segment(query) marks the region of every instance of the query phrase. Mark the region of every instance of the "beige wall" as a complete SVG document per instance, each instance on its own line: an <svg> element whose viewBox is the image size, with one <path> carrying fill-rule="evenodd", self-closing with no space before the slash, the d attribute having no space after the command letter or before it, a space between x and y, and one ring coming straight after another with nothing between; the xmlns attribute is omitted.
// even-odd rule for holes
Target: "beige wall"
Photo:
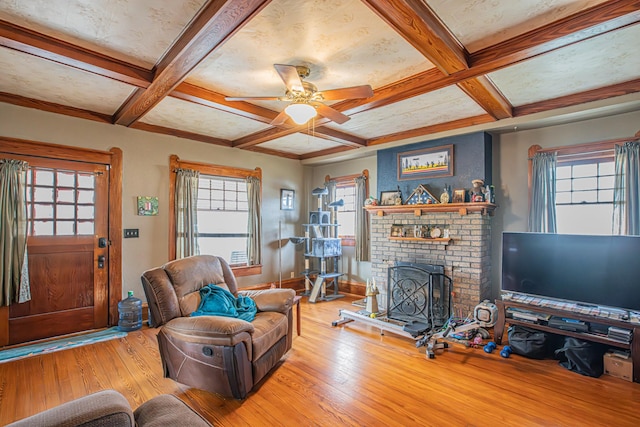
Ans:
<svg viewBox="0 0 640 427"><path fill-rule="evenodd" d="M526 231L528 218L528 166L527 159L529 146L537 144L545 148L594 142L633 136L640 128L640 112L633 112L610 117L582 121L569 124L552 126L546 128L495 135L493 139L493 176L496 187L496 201L499 206L496 210L492 226L492 269L494 298L499 295L500 287L501 257L501 236L503 231Z"/></svg>
<svg viewBox="0 0 640 427"><path fill-rule="evenodd" d="M500 292L501 252L501 237L503 231L526 231L527 225L528 195L527 181L528 167L527 159L528 149L531 145L538 144L544 148L585 143L633 136L640 128L640 111L599 119L587 120L563 125L559 125L533 130L512 132L493 136L493 178L496 189L496 199L498 207L492 220L492 297L497 298ZM370 193L376 196L377 172L376 156L309 168L311 171L305 175L312 180L311 187L321 185L324 181L325 175L337 176L357 173L366 168L370 171L371 180ZM346 278L361 282L371 275L371 263L355 263L352 252L348 248L345 252L347 259L342 270L350 274Z"/></svg>
<svg viewBox="0 0 640 427"><path fill-rule="evenodd" d="M238 279L240 287L277 281L279 276L278 229L281 221L284 236L292 235L302 212L301 204L297 203L294 211L281 211L279 203L280 188L295 189L297 197L302 194L303 168L299 161L213 145L111 125L104 124L0 103L0 135L15 138L103 150L119 146L123 151L123 228L137 228L141 231L139 239L123 239L122 251L123 259L123 294L132 289L138 297L145 299L139 277L144 270L161 265L168 260L168 208L169 156L174 153L182 159L246 168L261 167L263 176L263 274L259 276L243 277ZM159 197L160 211L158 216L137 216L136 211L136 199L139 195ZM282 264L283 278L289 277L288 272L295 271L294 249L286 245L283 249Z"/></svg>
<svg viewBox="0 0 640 427"><path fill-rule="evenodd" d="M362 173L366 168L369 172L369 195L377 195L377 159L374 152L367 157L308 168L309 172L305 175L310 184L306 186L311 189L318 187L323 186L326 176L336 177ZM355 247L343 247L343 255L340 262L340 271L346 274L340 279L357 282L366 282L367 278L371 277L371 262L355 262ZM309 196L308 201L308 205L312 210L317 210L317 199ZM311 194L309 189L307 194Z"/></svg>
<svg viewBox="0 0 640 427"><path fill-rule="evenodd" d="M105 150L115 146L122 148L124 153L123 210L123 228L140 228L140 239L123 239L123 293L130 289L143 296L139 278L142 271L166 262L168 254L168 156L176 153L179 158L247 168L261 167L263 171L263 275L239 279L240 286L277 281L279 277L278 229L282 238L282 276L285 280L293 273L298 277L302 262L302 252L286 240L291 236L299 236L302 232L301 224L307 221L308 211L317 207L316 200L310 196L311 189L323 185L325 175L338 176L358 173L367 168L370 174L370 195L377 195L377 162L375 156L316 166L302 166L299 162L236 149L232 149L110 125L102 124L0 103L0 134L5 136ZM527 221L527 149L534 144L550 147L597 141L631 136L640 129L640 111L621 115L532 130L493 135L493 174L498 207L492 220L492 288L494 297L499 296L501 239L502 231L525 231ZM353 248L346 248L341 267L348 280L365 281L371 274L371 263L355 263ZM156 217L138 217L135 211L135 200L138 195L159 196L160 215ZM291 211L279 211L279 192L282 187L296 190L295 210Z"/></svg>

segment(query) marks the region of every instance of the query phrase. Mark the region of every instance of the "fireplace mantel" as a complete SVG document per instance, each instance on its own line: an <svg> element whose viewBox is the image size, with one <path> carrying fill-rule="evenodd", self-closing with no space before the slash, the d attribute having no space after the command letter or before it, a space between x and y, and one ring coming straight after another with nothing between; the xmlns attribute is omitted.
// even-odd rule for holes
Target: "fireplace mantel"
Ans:
<svg viewBox="0 0 640 427"><path fill-rule="evenodd" d="M397 213L403 214L412 214L416 216L420 216L427 213L434 212L457 212L461 215L466 215L469 213L479 212L483 215L488 215L492 216L497 205L486 202L475 202L471 203L459 203L408 205L380 206L367 206L363 207L369 212L374 213L378 216Z"/></svg>

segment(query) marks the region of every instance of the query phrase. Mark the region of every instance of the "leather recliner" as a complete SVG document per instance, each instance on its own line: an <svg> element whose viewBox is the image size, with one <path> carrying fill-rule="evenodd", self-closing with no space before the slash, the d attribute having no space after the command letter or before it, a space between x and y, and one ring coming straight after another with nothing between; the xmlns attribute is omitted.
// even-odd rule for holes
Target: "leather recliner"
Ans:
<svg viewBox="0 0 640 427"><path fill-rule="evenodd" d="M252 389L280 360L292 345L292 305L295 291L291 289L250 290L238 291L236 280L230 267L223 258L209 255L199 255L169 262L161 267L144 272L141 279L150 310L150 327L161 327L157 336L165 376L186 385L243 400ZM200 305L200 289L209 284L214 284L226 289L234 295L246 295L254 300L258 311L254 320L250 322L233 317L213 316L189 317Z"/></svg>

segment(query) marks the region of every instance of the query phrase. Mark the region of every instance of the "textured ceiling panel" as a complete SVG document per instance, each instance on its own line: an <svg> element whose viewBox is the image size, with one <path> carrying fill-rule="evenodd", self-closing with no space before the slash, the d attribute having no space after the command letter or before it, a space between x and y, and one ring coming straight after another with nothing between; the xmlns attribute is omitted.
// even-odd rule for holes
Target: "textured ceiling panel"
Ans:
<svg viewBox="0 0 640 427"><path fill-rule="evenodd" d="M331 127L366 138L371 138L417 128L484 114L484 110L471 100L457 87L449 87L384 107L354 115L348 122L339 126L332 125Z"/></svg>
<svg viewBox="0 0 640 427"><path fill-rule="evenodd" d="M619 31L590 39L577 45L573 45L490 74L489 76L514 106L522 105L588 90L637 78L640 67L640 56L638 52L638 40L640 40L640 26L634 26Z"/></svg>
<svg viewBox="0 0 640 427"><path fill-rule="evenodd" d="M0 18L59 39L147 68L152 68L207 0L19 0L1 0L0 5Z"/></svg>
<svg viewBox="0 0 640 427"><path fill-rule="evenodd" d="M451 31L466 48L470 52L474 52L558 20L597 4L602 3L607 0L560 0L546 1L520 0L468 0L462 1L440 0L425 0L431 9L443 20Z"/></svg>
<svg viewBox="0 0 640 427"><path fill-rule="evenodd" d="M259 122L242 118L236 115L174 98L166 97L157 106L143 117L140 121L152 124L196 133L231 140L268 128L268 126Z"/></svg>
<svg viewBox="0 0 640 427"><path fill-rule="evenodd" d="M0 92L6 92L26 97L106 114L112 115L134 90L132 86L48 61L42 61L30 55L20 53L7 49L0 49Z"/></svg>
<svg viewBox="0 0 640 427"><path fill-rule="evenodd" d="M312 74L307 78L321 90L368 84L376 88L433 67L427 60L361 2L344 0L320 1L274 0L258 15L224 45L208 57L188 78L188 82L231 96L282 96L285 90L283 83L273 67L274 63L309 66Z"/></svg>
<svg viewBox="0 0 640 427"><path fill-rule="evenodd" d="M259 145L259 147L271 149L300 155L341 146L341 144L304 134L294 134L276 139Z"/></svg>

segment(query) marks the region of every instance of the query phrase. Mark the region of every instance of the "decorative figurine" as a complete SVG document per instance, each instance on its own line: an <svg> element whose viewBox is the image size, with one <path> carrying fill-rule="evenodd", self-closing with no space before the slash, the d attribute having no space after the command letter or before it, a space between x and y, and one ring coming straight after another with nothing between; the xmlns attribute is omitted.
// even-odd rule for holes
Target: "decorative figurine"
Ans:
<svg viewBox="0 0 640 427"><path fill-rule="evenodd" d="M471 197L471 202L484 202L485 200L484 189L484 181L481 179L475 179L471 181L473 186Z"/></svg>

